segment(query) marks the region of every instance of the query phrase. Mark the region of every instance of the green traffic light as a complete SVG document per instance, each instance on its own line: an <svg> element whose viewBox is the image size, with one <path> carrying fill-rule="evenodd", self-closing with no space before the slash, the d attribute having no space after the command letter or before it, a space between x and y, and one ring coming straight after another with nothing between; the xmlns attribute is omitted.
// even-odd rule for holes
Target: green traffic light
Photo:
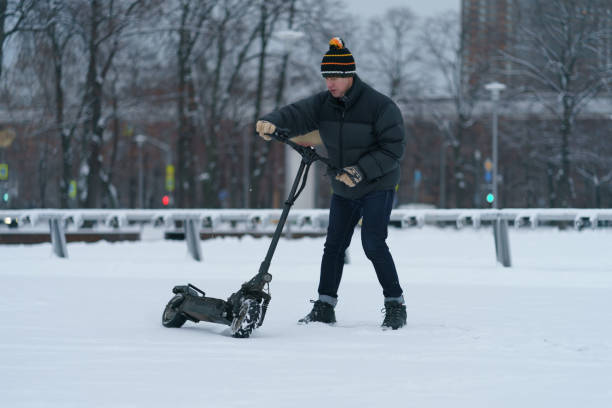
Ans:
<svg viewBox="0 0 612 408"><path fill-rule="evenodd" d="M4 193L3 196L3 200L4 202L8 202L9 200L9 195L8 193Z"/></svg>
<svg viewBox="0 0 612 408"><path fill-rule="evenodd" d="M486 197L486 201L490 204L494 202L495 198L493 194L492 193L488 193Z"/></svg>

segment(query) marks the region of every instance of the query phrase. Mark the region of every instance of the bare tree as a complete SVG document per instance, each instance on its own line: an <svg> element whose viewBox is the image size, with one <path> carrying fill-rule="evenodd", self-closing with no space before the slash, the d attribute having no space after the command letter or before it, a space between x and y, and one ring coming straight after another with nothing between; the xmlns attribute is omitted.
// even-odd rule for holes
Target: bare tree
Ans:
<svg viewBox="0 0 612 408"><path fill-rule="evenodd" d="M55 127L54 132L61 142L61 153L62 173L60 181L60 205L63 209L69 206L69 189L70 181L73 177L73 157L72 141L79 122L78 121L82 108L73 122L65 123L65 107L66 103L65 76L64 69L71 50L70 43L74 37L75 33L72 16L73 11L69 10L65 3L49 0L36 3L28 29L34 34L37 47L36 53L48 55L52 63L52 79L54 94L54 107Z"/></svg>
<svg viewBox="0 0 612 408"><path fill-rule="evenodd" d="M201 36L201 32L204 22L210 17L210 13L215 3L211 1L194 2L187 0L180 0L178 10L178 31L177 62L178 94L177 103L178 125L178 143L177 154L178 166L177 177L178 175L177 204L181 207L194 207L196 202L195 192L194 145L194 140L196 132L196 119L197 107L193 74L193 52L195 44Z"/></svg>
<svg viewBox="0 0 612 408"><path fill-rule="evenodd" d="M68 44L74 33L72 26L72 17L64 3L50 0L34 2L20 26L20 31L13 48L13 73L9 95L17 95L20 85L27 84L32 93L31 102L25 100L17 101L18 105L35 106L40 110L37 118L40 124L33 136L40 140L37 144L39 151L38 169L39 179L39 198L42 206L52 202L63 207L68 206L68 185L71 178L72 154L70 142L79 122L65 122L66 106L64 71L67 59L73 56ZM47 186L59 187L60 193L53 192L53 199L47 200ZM54 169L68 170L63 176ZM68 74L75 75L74 70Z"/></svg>
<svg viewBox="0 0 612 408"><path fill-rule="evenodd" d="M505 57L514 65L513 73L522 77L527 85L527 91L537 99L558 121L558 141L553 152L549 173L554 173L554 184L550 192L551 205L564 207L571 206L575 197L572 185L572 145L575 141L575 125L577 119L588 103L608 86L612 77L612 67L609 56L612 23L609 16L609 3L597 0L536 0L523 4L520 32L515 51L505 53Z"/></svg>
<svg viewBox="0 0 612 408"><path fill-rule="evenodd" d="M468 130L475 124L474 109L484 89L480 81L488 70L488 64L483 61L476 61L468 64L464 59L466 42L464 27L461 27L459 16L455 13L448 13L433 18L425 22L422 38L431 72L437 73L428 80L438 88L429 91L450 100L450 110L444 110L436 108L445 104L431 104L424 108L434 119L441 133L441 161L443 165L440 171L440 195L439 206L443 208L449 205L457 207L470 206L472 195L467 187L476 183L466 183L466 176L472 172L471 159L475 148L473 134ZM447 172L446 163L447 147L451 148L452 157L451 166L452 184L446 182ZM446 198L446 188L449 188L454 201L451 205Z"/></svg>
<svg viewBox="0 0 612 408"><path fill-rule="evenodd" d="M255 123L262 113L262 108L264 101L264 90L266 89L268 54L268 49L274 29L282 12L285 11L284 2L277 0L260 0L259 6L257 75L256 84L253 118L252 123ZM253 137L247 138L246 142L250 148L246 152L250 152L249 169L249 190L250 194L245 204L246 206L261 205L261 203L257 203L260 193L260 184L266 165L271 146L270 144L255 143L256 141Z"/></svg>
<svg viewBox="0 0 612 408"><path fill-rule="evenodd" d="M585 184L582 195L579 191L577 196L582 199L582 204L591 207L600 208L605 207L604 200L605 193L611 191L612 173L612 145L610 141L610 135L612 131L612 116L594 120L580 121L576 127L576 133L582 135L575 139L572 151L572 162L577 173Z"/></svg>
<svg viewBox="0 0 612 408"><path fill-rule="evenodd" d="M210 38L214 46L203 48L197 59L200 77L199 90L201 97L202 116L205 121L203 136L205 166L201 180L203 194L201 204L207 207L216 207L220 205L219 191L231 191L230 198L236 205L240 190L239 185L241 162L241 131L248 119L244 112L240 115L235 108L236 104L242 105L249 96L249 88L245 86L248 76L244 67L254 58L249 54L256 39L259 27L253 23L249 15L256 10L256 5L246 0L223 1L217 6L215 14L210 22Z"/></svg>
<svg viewBox="0 0 612 408"><path fill-rule="evenodd" d="M4 46L7 40L21 29L26 18L35 3L33 0L0 0L0 78L2 78L2 73L4 58Z"/></svg>
<svg viewBox="0 0 612 408"><path fill-rule="evenodd" d="M15 145L23 155L40 159L16 164L12 173L21 180L37 172L39 183L23 183L18 200L26 204L72 206L68 191L73 179L78 179L78 205L89 207L135 205L136 192L133 135L140 131L154 138L166 138L173 151L166 156L178 158L175 206L240 206L249 195L253 206L268 206L279 201L284 173L283 145L261 143L253 132L253 121L268 110L322 89L324 85L319 73L319 61L330 37L354 31L355 23L342 14L331 12L332 2L327 0L229 0L225 1L149 0L42 0L35 2L0 0L3 31L2 45L10 45L10 81L6 81L6 99L11 115L26 124L27 144L18 139ZM158 196L161 189L160 150L145 148L145 193L148 199ZM300 30L305 36L285 44L274 33L286 29ZM19 20L16 10L32 10L19 24L20 36L13 36ZM7 32L13 39L7 43Z"/></svg>
<svg viewBox="0 0 612 408"><path fill-rule="evenodd" d="M253 122L254 111L277 107L286 102L285 97L296 98L295 92L303 92L302 87L310 87L308 66L319 67L312 61L320 58L319 51L314 59L302 49L311 44L308 38L309 31L305 27L306 21L311 21L312 13L326 3L309 0L292 0L288 2L235 0L220 3L210 28L214 46L197 58L201 81L199 86L205 123L203 135L205 158L205 167L202 178L203 206L228 205L219 201L219 193L234 206L242 206L249 200L256 200L257 205L269 206L273 202L270 188L277 190L283 183L282 148L279 144L262 144L254 137ZM302 30L304 36L298 39L284 40L274 34L280 30ZM266 9L265 36L262 38L262 6ZM290 50L300 50L296 52L289 58ZM265 53L260 51L263 43ZM253 185L254 177L259 181ZM257 104L258 96L262 100Z"/></svg>
<svg viewBox="0 0 612 408"><path fill-rule="evenodd" d="M422 45L418 36L418 20L409 7L392 7L382 16L372 18L368 23L363 50L365 53L362 67L375 78L382 78L381 90L389 95L392 99L405 104L412 100L417 98L422 84L422 70L420 65Z"/></svg>
<svg viewBox="0 0 612 408"><path fill-rule="evenodd" d="M99 206L103 184L107 178L102 165L102 156L103 133L107 122L103 116L103 88L106 77L113 64L113 60L121 45L121 34L129 25L132 14L142 0L112 0L104 5L98 0L89 0L81 5L85 11L77 15L81 20L81 36L84 42L88 58L84 101L85 123L83 146L86 153L80 174L83 178L81 197L82 205L88 208Z"/></svg>

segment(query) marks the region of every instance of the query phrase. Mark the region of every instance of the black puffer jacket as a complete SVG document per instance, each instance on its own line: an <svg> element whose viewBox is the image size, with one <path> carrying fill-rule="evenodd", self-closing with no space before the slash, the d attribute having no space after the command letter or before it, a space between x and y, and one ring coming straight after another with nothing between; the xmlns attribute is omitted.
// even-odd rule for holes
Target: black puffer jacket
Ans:
<svg viewBox="0 0 612 408"><path fill-rule="evenodd" d="M318 129L332 165L341 168L357 164L365 179L352 188L334 179L335 171L330 176L334 193L347 198L356 199L372 191L394 189L400 178L400 170L399 165L405 149L405 132L401 112L391 99L375 90L355 76L353 85L342 99L334 98L327 90L281 108L261 118L274 124L278 127L291 129L291 137Z"/></svg>

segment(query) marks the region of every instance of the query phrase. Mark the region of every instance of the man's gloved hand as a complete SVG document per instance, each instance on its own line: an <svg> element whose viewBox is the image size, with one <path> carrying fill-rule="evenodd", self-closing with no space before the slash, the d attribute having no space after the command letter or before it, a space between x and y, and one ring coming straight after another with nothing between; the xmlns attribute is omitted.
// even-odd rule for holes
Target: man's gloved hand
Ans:
<svg viewBox="0 0 612 408"><path fill-rule="evenodd" d="M337 174L335 179L340 181L350 187L354 187L363 179L363 175L359 170L357 166L348 166L343 169L344 171Z"/></svg>
<svg viewBox="0 0 612 408"><path fill-rule="evenodd" d="M274 133L275 129L276 131L276 127L273 123L266 121L260 120L256 122L256 131L264 140L269 141L271 140L270 134Z"/></svg>

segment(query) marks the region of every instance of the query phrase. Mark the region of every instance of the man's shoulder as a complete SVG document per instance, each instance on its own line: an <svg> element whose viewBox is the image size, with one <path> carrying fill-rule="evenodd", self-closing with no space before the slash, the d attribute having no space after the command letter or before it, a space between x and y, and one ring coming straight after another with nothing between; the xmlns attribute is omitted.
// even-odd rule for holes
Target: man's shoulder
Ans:
<svg viewBox="0 0 612 408"><path fill-rule="evenodd" d="M394 112L391 114L399 113L400 111L398 106L390 97L375 89L371 86L364 83L365 86L363 95L367 105L376 112L376 117L380 117L386 112Z"/></svg>
<svg viewBox="0 0 612 408"><path fill-rule="evenodd" d="M395 103L390 97L383 93L373 88L372 89L375 94L382 104L391 104L396 105Z"/></svg>
<svg viewBox="0 0 612 408"><path fill-rule="evenodd" d="M364 88L364 93L366 97L369 101L374 102L379 106L383 106L389 104L396 105L394 101L388 96L377 90L367 83L363 82Z"/></svg>

